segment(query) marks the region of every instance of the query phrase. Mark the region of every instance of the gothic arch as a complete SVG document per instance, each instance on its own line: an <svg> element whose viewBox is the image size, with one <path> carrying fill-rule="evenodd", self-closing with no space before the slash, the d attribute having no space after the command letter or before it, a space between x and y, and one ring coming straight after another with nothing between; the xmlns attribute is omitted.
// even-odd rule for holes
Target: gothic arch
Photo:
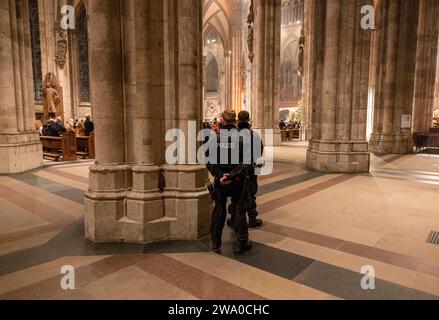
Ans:
<svg viewBox="0 0 439 320"><path fill-rule="evenodd" d="M206 71L206 89L207 93L218 93L219 89L219 67L218 62L215 56L211 54L209 54L207 58Z"/></svg>

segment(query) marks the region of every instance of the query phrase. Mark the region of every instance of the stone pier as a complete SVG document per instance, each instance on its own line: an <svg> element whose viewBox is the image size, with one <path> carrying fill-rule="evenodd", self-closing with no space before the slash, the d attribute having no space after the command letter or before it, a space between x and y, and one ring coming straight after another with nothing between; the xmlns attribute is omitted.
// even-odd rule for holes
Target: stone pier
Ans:
<svg viewBox="0 0 439 320"><path fill-rule="evenodd" d="M310 19L315 35L314 46L320 47L319 51L314 48L312 58L314 62L315 73L310 76L309 85L312 89L310 94L312 113L312 133L307 156L307 164L309 168L325 172L335 172L358 173L369 171L369 153L366 138L367 99L370 49L370 30L363 30L360 25L361 16L360 12L361 6L367 4L367 1L347 0L349 1L328 0L325 7L321 1L313 1ZM319 22L325 21L324 26Z"/></svg>
<svg viewBox="0 0 439 320"><path fill-rule="evenodd" d="M121 241L145 243L163 240L193 240L209 234L211 202L205 186L208 177L206 169L195 162L169 165L165 160L165 152L168 145L165 141L165 133L172 128L180 129L188 135L188 121L194 121L200 129L202 116L202 71L201 2L196 0L180 1L122 1L95 0L90 3L89 14L95 18L89 21L92 102L96 119L96 135L100 140L96 141L96 163L90 170L90 188L86 195L86 237L97 242ZM186 141L186 159L189 159L189 142Z"/></svg>
<svg viewBox="0 0 439 320"><path fill-rule="evenodd" d="M42 166L42 149L38 134L34 128L35 114L33 104L32 71L29 23L29 11L27 1L3 0L0 4L0 93L1 100L0 107L0 174L18 173Z"/></svg>

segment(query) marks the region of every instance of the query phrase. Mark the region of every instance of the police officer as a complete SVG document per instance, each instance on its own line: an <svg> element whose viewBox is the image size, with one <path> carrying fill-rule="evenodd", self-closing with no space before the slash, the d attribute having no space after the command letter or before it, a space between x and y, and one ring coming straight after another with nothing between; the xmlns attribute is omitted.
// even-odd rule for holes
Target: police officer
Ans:
<svg viewBox="0 0 439 320"><path fill-rule="evenodd" d="M252 245L251 241L249 240L248 227L246 220L245 211L243 211L243 193L244 179L242 171L244 167L236 159L236 155L239 155L239 159L242 159L239 136L236 126L236 111L226 111L222 114L221 121L221 130L217 137L216 153L217 157L216 161L208 160L206 167L215 179L215 204L212 216L211 234L212 250L217 250L221 248L221 244L222 232L226 221L227 213L227 200L230 196L235 207L235 217L233 226L237 242L234 249L235 253L242 253L250 249Z"/></svg>
<svg viewBox="0 0 439 320"><path fill-rule="evenodd" d="M248 215L248 224L249 228L256 228L262 225L262 220L257 218L258 214L257 208L256 197L258 190L258 177L255 173L254 167L250 169L247 189L246 187L247 194L245 195L244 208ZM252 164L256 164L258 158L262 157L263 151L263 146L262 141L259 135L251 129L250 118L250 114L246 111L241 111L238 115L238 131L242 132L247 129L251 139L251 160ZM226 221L229 226L233 225L233 222L235 214L235 209L236 205L233 203L229 206L229 214L232 216Z"/></svg>

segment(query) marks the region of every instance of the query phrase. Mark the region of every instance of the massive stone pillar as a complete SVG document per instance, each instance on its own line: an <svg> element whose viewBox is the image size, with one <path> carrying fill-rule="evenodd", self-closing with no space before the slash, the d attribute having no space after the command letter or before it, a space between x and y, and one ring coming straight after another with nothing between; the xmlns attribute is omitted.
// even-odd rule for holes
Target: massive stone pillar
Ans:
<svg viewBox="0 0 439 320"><path fill-rule="evenodd" d="M434 101L434 95L436 75L436 68L438 52L439 4L438 0L420 0L418 29L417 40L416 65L415 78L415 88L413 104L413 125L412 132L427 132L432 124L432 120Z"/></svg>
<svg viewBox="0 0 439 320"><path fill-rule="evenodd" d="M280 59L281 23L280 19L281 13L281 0L255 0L254 46L254 52L255 56L252 68L252 107L253 127L259 129L270 129L274 130L274 145L279 145L281 141L279 127L280 87Z"/></svg>
<svg viewBox="0 0 439 320"><path fill-rule="evenodd" d="M315 51L315 73L312 77L313 94L311 98L313 112L312 119L312 133L307 156L307 166L313 169L328 172L339 172L356 173L369 171L369 155L366 134L367 100L370 48L370 30L363 30L360 25L361 16L361 6L367 4L366 0L328 0L324 2L315 1L312 20L316 23L324 22L323 30L314 29L320 34L325 34L324 38L318 36L314 45L321 46L319 51Z"/></svg>
<svg viewBox="0 0 439 320"><path fill-rule="evenodd" d="M242 110L242 69L241 65L242 59L242 40L241 36L242 32L241 27L237 22L232 26L231 37L231 52L232 82L232 104L229 109L233 109L238 112Z"/></svg>
<svg viewBox="0 0 439 320"><path fill-rule="evenodd" d="M316 3L314 0L304 1L304 14L303 29L305 38L304 55L304 59L303 64L304 70L302 90L302 135L301 139L305 141L309 140L311 138L312 130L312 106L313 90L314 86L312 85L313 81L316 58L317 43L316 38L316 26L315 17Z"/></svg>
<svg viewBox="0 0 439 320"><path fill-rule="evenodd" d="M378 49L377 64L375 68L374 109L374 122L373 131L370 141L371 151L378 154L401 154L413 152L413 145L411 135L411 118L412 114L415 83L415 73L419 1L393 0L378 1L377 14L377 35L374 40L378 43L373 47Z"/></svg>
<svg viewBox="0 0 439 320"><path fill-rule="evenodd" d="M0 4L0 92L1 99L0 108L0 174L18 173L36 168L42 165L42 147L34 127L34 120L32 74L29 22L29 10L27 1L2 0Z"/></svg>
<svg viewBox="0 0 439 320"><path fill-rule="evenodd" d="M119 0L105 1L104 0L89 1L88 15L94 18L88 20L89 51L91 99L94 107L94 111L96 154L96 162L90 169L90 184L89 189L85 196L85 221L86 235L89 239L97 241L105 241L123 239L119 222L125 215L125 200L127 189L127 182L130 174L129 167L125 165L125 141L123 73L123 67L121 47L122 42L121 31L121 8Z"/></svg>
<svg viewBox="0 0 439 320"><path fill-rule="evenodd" d="M189 132L196 134L202 120L202 61L201 4L198 0L183 1L171 1L115 0L109 5L105 0L93 0L89 9L94 18L89 23L92 98L95 114L97 146L97 160L90 173L90 189L86 196L86 236L96 242L123 241L144 243L163 240L196 239L209 233L210 201L205 186L208 171L190 156L196 155L196 140L189 140ZM170 129L179 129L186 134L185 149L185 161L167 165L165 134Z"/></svg>

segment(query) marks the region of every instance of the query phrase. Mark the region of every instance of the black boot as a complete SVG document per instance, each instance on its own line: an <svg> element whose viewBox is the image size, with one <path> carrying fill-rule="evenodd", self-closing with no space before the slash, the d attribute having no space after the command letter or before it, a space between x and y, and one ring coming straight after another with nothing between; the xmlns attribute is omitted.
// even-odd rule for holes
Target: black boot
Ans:
<svg viewBox="0 0 439 320"><path fill-rule="evenodd" d="M211 249L211 251L218 251L220 250L222 245L221 241L218 241L212 240Z"/></svg>
<svg viewBox="0 0 439 320"><path fill-rule="evenodd" d="M250 218L249 221L249 228L256 228L262 226L263 222L261 219L254 218Z"/></svg>
<svg viewBox="0 0 439 320"><path fill-rule="evenodd" d="M236 254L240 254L245 252L251 249L253 244L251 244L253 243L249 240L245 241L239 241L235 243L234 251Z"/></svg>

